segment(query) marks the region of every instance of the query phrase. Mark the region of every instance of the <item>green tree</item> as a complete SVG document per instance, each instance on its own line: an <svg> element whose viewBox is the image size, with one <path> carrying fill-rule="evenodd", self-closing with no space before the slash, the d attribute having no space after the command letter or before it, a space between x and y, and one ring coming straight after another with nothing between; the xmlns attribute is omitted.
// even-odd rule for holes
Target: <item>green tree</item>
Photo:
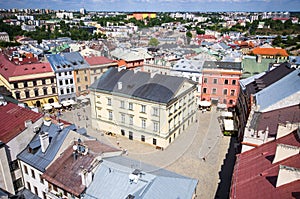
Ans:
<svg viewBox="0 0 300 199"><path fill-rule="evenodd" d="M274 46L278 46L282 43L282 39L281 36L277 36L276 39L275 37L272 43Z"/></svg>
<svg viewBox="0 0 300 199"><path fill-rule="evenodd" d="M158 46L159 45L159 41L155 38L151 38L149 41L148 45L151 46Z"/></svg>
<svg viewBox="0 0 300 199"><path fill-rule="evenodd" d="M187 43L190 44L192 36L192 33L189 31L187 31L186 34L187 39Z"/></svg>

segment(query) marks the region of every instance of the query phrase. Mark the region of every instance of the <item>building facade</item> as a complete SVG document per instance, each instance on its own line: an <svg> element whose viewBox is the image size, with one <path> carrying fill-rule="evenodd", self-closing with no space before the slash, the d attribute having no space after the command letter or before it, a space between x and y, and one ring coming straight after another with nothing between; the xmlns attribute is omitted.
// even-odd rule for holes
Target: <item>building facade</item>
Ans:
<svg viewBox="0 0 300 199"><path fill-rule="evenodd" d="M242 74L242 70L241 63L233 62L208 61L207 61L203 65L202 75L203 73L202 80L202 87L201 100L211 101L213 105L214 104L226 104L227 107L232 107L236 105L237 100L239 93L239 80Z"/></svg>
<svg viewBox="0 0 300 199"><path fill-rule="evenodd" d="M111 68L106 72L91 86L92 128L102 130L109 134L118 134L127 137L132 140L137 140L154 145L158 147L166 147L195 120L196 105L194 93L196 89L196 85L185 78L175 77L157 74L153 76L145 72L135 72L131 70L123 70L119 71L115 68Z"/></svg>

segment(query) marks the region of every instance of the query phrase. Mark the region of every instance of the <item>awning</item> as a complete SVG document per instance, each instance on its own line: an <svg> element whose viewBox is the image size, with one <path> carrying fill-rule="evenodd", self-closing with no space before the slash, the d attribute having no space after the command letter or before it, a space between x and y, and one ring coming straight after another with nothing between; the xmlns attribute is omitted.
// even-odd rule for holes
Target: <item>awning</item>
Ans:
<svg viewBox="0 0 300 199"><path fill-rule="evenodd" d="M64 106L68 106L71 105L69 101L69 100L65 101L63 101L60 103Z"/></svg>
<svg viewBox="0 0 300 199"><path fill-rule="evenodd" d="M63 106L57 102L52 103L50 104L55 108L61 108Z"/></svg>
<svg viewBox="0 0 300 199"><path fill-rule="evenodd" d="M227 131L234 131L235 130L234 125L234 120L226 119L223 120L224 124L224 130Z"/></svg>
<svg viewBox="0 0 300 199"><path fill-rule="evenodd" d="M201 101L197 104L204 107L206 107L211 106L211 102L209 101Z"/></svg>
<svg viewBox="0 0 300 199"><path fill-rule="evenodd" d="M78 103L76 102L72 99L70 100L68 100L71 105L74 105Z"/></svg>
<svg viewBox="0 0 300 199"><path fill-rule="evenodd" d="M232 112L221 112L221 116L224 117L232 118L233 116Z"/></svg>
<svg viewBox="0 0 300 199"><path fill-rule="evenodd" d="M44 104L43 103L43 107L52 107L52 105L48 103Z"/></svg>
<svg viewBox="0 0 300 199"><path fill-rule="evenodd" d="M44 106L43 109L46 110L51 110L53 108L50 104L50 106Z"/></svg>

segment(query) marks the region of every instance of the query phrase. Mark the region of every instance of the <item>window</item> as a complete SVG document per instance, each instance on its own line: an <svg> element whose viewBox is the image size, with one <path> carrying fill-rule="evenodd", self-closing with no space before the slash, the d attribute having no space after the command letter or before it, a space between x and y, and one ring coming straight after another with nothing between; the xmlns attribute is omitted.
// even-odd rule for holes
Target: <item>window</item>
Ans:
<svg viewBox="0 0 300 199"><path fill-rule="evenodd" d="M111 106L111 98L107 98L107 105Z"/></svg>
<svg viewBox="0 0 300 199"><path fill-rule="evenodd" d="M109 111L109 120L112 120L113 118L113 116L112 111Z"/></svg>
<svg viewBox="0 0 300 199"><path fill-rule="evenodd" d="M35 79L33 82L33 86L36 86L37 85L37 81Z"/></svg>
<svg viewBox="0 0 300 199"><path fill-rule="evenodd" d="M233 100L229 100L229 104L234 104L234 101Z"/></svg>
<svg viewBox="0 0 300 199"><path fill-rule="evenodd" d="M223 104L227 104L227 100L225 99L223 99Z"/></svg>
<svg viewBox="0 0 300 199"><path fill-rule="evenodd" d="M81 86L78 86L78 90L80 93L81 90Z"/></svg>
<svg viewBox="0 0 300 199"><path fill-rule="evenodd" d="M85 75L85 81L88 81L88 79Z"/></svg>
<svg viewBox="0 0 300 199"><path fill-rule="evenodd" d="M156 145L157 143L157 141L154 137L153 139L153 145Z"/></svg>
<svg viewBox="0 0 300 199"><path fill-rule="evenodd" d="M55 82L54 78L51 78L51 83L53 84Z"/></svg>
<svg viewBox="0 0 300 199"><path fill-rule="evenodd" d="M203 93L207 93L207 88L203 88Z"/></svg>
<svg viewBox="0 0 300 199"><path fill-rule="evenodd" d="M14 88L18 88L18 83L14 83Z"/></svg>
<svg viewBox="0 0 300 199"><path fill-rule="evenodd" d="M59 73L58 72L58 76L61 76L63 74Z"/></svg>
<svg viewBox="0 0 300 199"><path fill-rule="evenodd" d="M66 75L64 76L67 76L67 72L63 73Z"/></svg>
<svg viewBox="0 0 300 199"><path fill-rule="evenodd" d="M16 93L15 91L16 99L20 99L20 92L18 90Z"/></svg>
<svg viewBox="0 0 300 199"><path fill-rule="evenodd" d="M141 105L141 112L144 113L146 112L146 106L145 105Z"/></svg>
<svg viewBox="0 0 300 199"><path fill-rule="evenodd" d="M78 75L78 71L76 71L76 75ZM76 65L76 64L75 63L75 65Z"/></svg>
<svg viewBox="0 0 300 199"><path fill-rule="evenodd" d="M35 174L34 170L31 169L31 177L35 179Z"/></svg>
<svg viewBox="0 0 300 199"><path fill-rule="evenodd" d="M67 93L70 93L70 89L68 87L66 90Z"/></svg>
<svg viewBox="0 0 300 199"><path fill-rule="evenodd" d="M31 191L31 186L29 182L27 182L27 189Z"/></svg>
<svg viewBox="0 0 300 199"><path fill-rule="evenodd" d="M62 95L64 94L64 90L62 89L60 89L61 96Z"/></svg>
<svg viewBox="0 0 300 199"><path fill-rule="evenodd" d="M46 80L44 79L42 79L42 83L43 85L46 84Z"/></svg>
<svg viewBox="0 0 300 199"><path fill-rule="evenodd" d="M217 79L213 79L213 84L217 84Z"/></svg>
<svg viewBox="0 0 300 199"><path fill-rule="evenodd" d="M153 125L153 131L158 132L159 128L158 122L154 122Z"/></svg>
<svg viewBox="0 0 300 199"><path fill-rule="evenodd" d="M129 131L129 139L132 140L133 140L133 132Z"/></svg>
<svg viewBox="0 0 300 199"><path fill-rule="evenodd" d="M235 94L235 90L231 90L230 93L231 96L234 96Z"/></svg>
<svg viewBox="0 0 300 199"><path fill-rule="evenodd" d="M207 78L204 78L203 82L206 83L207 83Z"/></svg>
<svg viewBox="0 0 300 199"><path fill-rule="evenodd" d="M129 124L132 125L133 125L133 116L130 116L129 119Z"/></svg>
<svg viewBox="0 0 300 199"><path fill-rule="evenodd" d="M125 130L121 129L121 135L124 136L125 136Z"/></svg>
<svg viewBox="0 0 300 199"><path fill-rule="evenodd" d="M143 135L141 135L141 141L144 142L145 142L145 136Z"/></svg>
<svg viewBox="0 0 300 199"><path fill-rule="evenodd" d="M69 71L69 75L72 75L72 71Z"/></svg>
<svg viewBox="0 0 300 199"><path fill-rule="evenodd" d="M227 95L227 89L224 89L223 91L223 95Z"/></svg>
<svg viewBox="0 0 300 199"><path fill-rule="evenodd" d="M10 171L14 171L18 169L19 169L19 165L17 160L15 160L9 163L10 169Z"/></svg>
<svg viewBox="0 0 300 199"><path fill-rule="evenodd" d="M30 97L30 94L28 90L26 90L25 93L25 97L28 98Z"/></svg>
<svg viewBox="0 0 300 199"><path fill-rule="evenodd" d="M73 94L74 92L74 88L72 86L71 91Z"/></svg>
<svg viewBox="0 0 300 199"><path fill-rule="evenodd" d="M63 81L61 80L59 80L59 85L63 85Z"/></svg>
<svg viewBox="0 0 300 199"><path fill-rule="evenodd" d="M120 101L120 107L124 109L125 107L125 102L124 101Z"/></svg>
<svg viewBox="0 0 300 199"><path fill-rule="evenodd" d="M144 119L142 119L142 128L145 129L146 127L146 120Z"/></svg>
<svg viewBox="0 0 300 199"><path fill-rule="evenodd" d="M41 192L43 193L43 199L47 199L46 194L45 192Z"/></svg>
<svg viewBox="0 0 300 199"><path fill-rule="evenodd" d="M73 79L70 79L70 84L73 84Z"/></svg>
<svg viewBox="0 0 300 199"><path fill-rule="evenodd" d="M232 85L236 85L236 80L232 80Z"/></svg>
<svg viewBox="0 0 300 199"><path fill-rule="evenodd" d="M154 116L158 116L158 108L154 107L153 108L153 114Z"/></svg>
<svg viewBox="0 0 300 199"><path fill-rule="evenodd" d="M44 95L47 95L48 94L46 86L45 88L44 86L43 91Z"/></svg>
<svg viewBox="0 0 300 199"><path fill-rule="evenodd" d="M35 96L36 98L39 94L39 90L37 89L36 89L34 90Z"/></svg>
<svg viewBox="0 0 300 199"><path fill-rule="evenodd" d="M78 76L77 78L77 82L79 83L80 82L80 78Z"/></svg>
<svg viewBox="0 0 300 199"><path fill-rule="evenodd" d="M38 191L37 187L34 186L34 192L37 196L38 195Z"/></svg>
<svg viewBox="0 0 300 199"><path fill-rule="evenodd" d="M44 179L43 179L41 174L39 175L40 179L40 181L43 185L44 183Z"/></svg>
<svg viewBox="0 0 300 199"><path fill-rule="evenodd" d="M226 78L224 81L224 84L228 85L226 84L228 84L228 80Z"/></svg>
<svg viewBox="0 0 300 199"><path fill-rule="evenodd" d="M65 79L65 83L66 85L70 83L69 82L68 79Z"/></svg>
<svg viewBox="0 0 300 199"><path fill-rule="evenodd" d="M88 90L88 85L85 86L86 90Z"/></svg>
<svg viewBox="0 0 300 199"><path fill-rule="evenodd" d="M14 188L16 190L17 190L22 187L23 187L22 178L20 178L18 179L13 182Z"/></svg>
<svg viewBox="0 0 300 199"><path fill-rule="evenodd" d="M56 88L54 87L52 87L52 94L55 94L56 92Z"/></svg>
<svg viewBox="0 0 300 199"><path fill-rule="evenodd" d="M121 114L121 122L124 123L125 123L125 114Z"/></svg>
<svg viewBox="0 0 300 199"><path fill-rule="evenodd" d="M28 170L26 165L24 165L24 168L23 166L25 174L28 174Z"/></svg>
<svg viewBox="0 0 300 199"><path fill-rule="evenodd" d="M216 94L217 89L215 88L212 89L212 94Z"/></svg>
<svg viewBox="0 0 300 199"><path fill-rule="evenodd" d="M133 103L129 102L129 110L133 110Z"/></svg>

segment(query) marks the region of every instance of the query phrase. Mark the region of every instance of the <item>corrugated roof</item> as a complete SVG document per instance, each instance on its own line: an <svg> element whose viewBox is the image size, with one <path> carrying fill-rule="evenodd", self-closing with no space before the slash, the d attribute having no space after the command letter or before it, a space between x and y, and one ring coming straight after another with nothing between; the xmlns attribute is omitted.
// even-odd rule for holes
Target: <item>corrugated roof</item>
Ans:
<svg viewBox="0 0 300 199"><path fill-rule="evenodd" d="M297 130L288 135L276 140L261 145L253 149L237 155L237 158L234 169L231 187L230 198L234 199L245 198L249 199L266 198L278 199L287 198L294 198L295 194L299 193L300 187L300 181L295 181L282 186L276 187L276 183L279 169L279 165L283 165L298 168L300 168L300 154L298 154L273 164L272 163L275 155L276 149L277 144L285 144L300 147L300 140L297 134Z"/></svg>
<svg viewBox="0 0 300 199"><path fill-rule="evenodd" d="M24 162L41 171L42 172L44 172L46 167L52 162L57 153L64 141L70 131L70 130L74 130L76 129L75 125L70 125L66 127L65 126L63 130L60 130L59 125L51 123L51 125L49 126L42 125L41 130L41 132L48 132L49 137L50 141L49 145L45 153L42 152L41 147L37 148L35 153L33 153L29 152L29 148L31 143L38 142L39 140L39 134L36 134L32 140L26 148L18 155L18 159L19 159Z"/></svg>
<svg viewBox="0 0 300 199"><path fill-rule="evenodd" d="M91 86L91 88L108 92L113 93L117 93L127 95L131 97L143 99L157 102L166 103L172 100L177 91L180 87L187 79L181 77L177 77L157 74L151 79L150 73L142 72L135 72L131 70L121 70L119 73L117 68L111 68L105 73L95 82ZM122 88L118 90L118 82L121 82Z"/></svg>
<svg viewBox="0 0 300 199"><path fill-rule="evenodd" d="M35 122L39 119L43 117L43 115L39 113L34 112L28 109L23 108L17 105L12 103L8 103L8 104L4 106L0 106L0 140L5 143L7 143L23 131L25 130L25 121L30 120L31 120L33 124Z"/></svg>
<svg viewBox="0 0 300 199"><path fill-rule="evenodd" d="M92 184L88 187L84 196L85 199L104 198L102 199L111 198L125 198L129 195L133 195L136 199L153 198L157 199L174 198L191 198L194 192L198 182L196 179L191 179L163 169L154 167L137 161L120 156L109 158L104 159L94 176ZM137 167L141 172L139 180L132 182L129 181L129 176ZM147 168L151 168L150 172L146 172Z"/></svg>

